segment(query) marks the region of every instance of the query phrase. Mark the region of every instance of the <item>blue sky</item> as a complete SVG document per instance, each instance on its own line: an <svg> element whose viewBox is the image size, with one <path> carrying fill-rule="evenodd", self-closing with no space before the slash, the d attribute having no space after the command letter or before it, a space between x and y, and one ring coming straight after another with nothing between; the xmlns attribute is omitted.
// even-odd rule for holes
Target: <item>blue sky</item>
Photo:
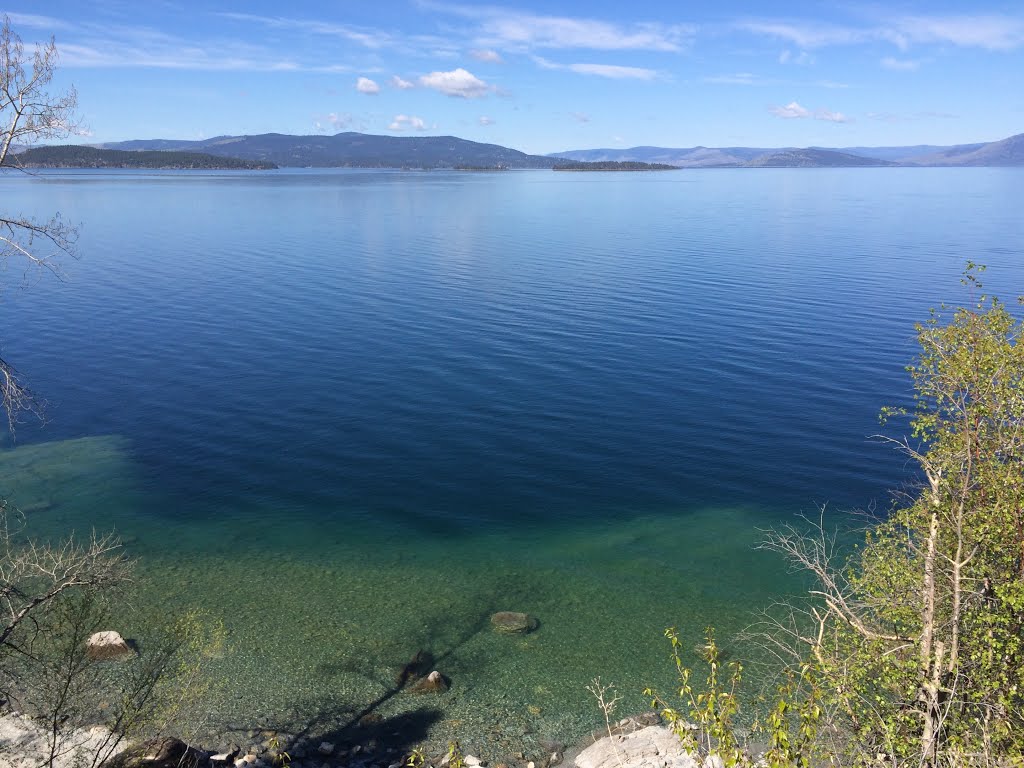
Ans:
<svg viewBox="0 0 1024 768"><path fill-rule="evenodd" d="M729 2L695 3L597 0L483 4L441 0L270 0L191 2L163 0L0 0L0 8L27 44L55 36L62 57L56 87L75 85L90 143L139 138L199 139L224 134L362 132L401 135L454 135L540 153L579 148L637 146L868 146L989 141L1024 132L1024 2L1008 2Z"/></svg>

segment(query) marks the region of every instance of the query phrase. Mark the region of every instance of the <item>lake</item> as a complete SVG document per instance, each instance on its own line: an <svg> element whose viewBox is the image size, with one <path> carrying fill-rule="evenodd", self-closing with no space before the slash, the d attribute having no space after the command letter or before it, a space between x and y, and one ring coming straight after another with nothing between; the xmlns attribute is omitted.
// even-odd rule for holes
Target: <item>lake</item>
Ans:
<svg viewBox="0 0 1024 768"><path fill-rule="evenodd" d="M0 177L2 208L80 222L79 260L66 260L64 282L9 261L2 274L2 352L49 402L45 426L24 424L0 453L0 491L24 508L40 535L115 528L138 563L138 591L122 632L143 642L153 618L196 608L226 623L230 646L216 668L226 681L205 703L211 731L257 724L334 729L371 709L387 723L416 723L489 759L579 737L603 721L586 685L596 676L619 687L622 715L644 708L643 687L673 685L664 628L677 625L688 648L713 624L725 644L773 600L800 592L800 582L775 555L755 549L764 529L824 514L829 525L850 521L852 510L888 508L891 491L913 481L913 466L876 440L880 407L911 402L906 366L915 354L914 326L935 305L973 300L958 278L968 260L989 265L984 285L1009 303L1024 287L1024 169L756 169L600 174L286 170L260 173L83 171ZM431 652L453 688L437 697L392 696L396 672L421 649ZM541 622L529 636L493 634L488 616L498 610L528 611Z"/></svg>

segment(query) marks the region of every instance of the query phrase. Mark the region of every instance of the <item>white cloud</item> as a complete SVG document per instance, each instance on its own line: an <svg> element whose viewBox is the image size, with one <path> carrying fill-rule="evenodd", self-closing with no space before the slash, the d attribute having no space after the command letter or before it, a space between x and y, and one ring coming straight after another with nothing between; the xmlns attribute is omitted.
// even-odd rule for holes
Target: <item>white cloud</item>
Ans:
<svg viewBox="0 0 1024 768"><path fill-rule="evenodd" d="M812 111L794 101L784 106L773 106L768 110L776 116L785 119L804 119L811 118L824 121L838 123L849 123L854 121L842 113L822 108Z"/></svg>
<svg viewBox="0 0 1024 768"><path fill-rule="evenodd" d="M483 127L487 127L495 124L495 120L487 116L481 116L478 120L479 125Z"/></svg>
<svg viewBox="0 0 1024 768"><path fill-rule="evenodd" d="M393 87L402 90L409 90L415 88L415 84L398 76L393 76L388 83Z"/></svg>
<svg viewBox="0 0 1024 768"><path fill-rule="evenodd" d="M483 49L481 50L472 50L469 52L471 57L481 62L494 63L502 63L503 60L499 53L493 50L487 49Z"/></svg>
<svg viewBox="0 0 1024 768"><path fill-rule="evenodd" d="M409 130L422 131L426 131L427 127L424 120L419 117L400 114L394 117L392 122L388 127L389 131L401 132Z"/></svg>
<svg viewBox="0 0 1024 768"><path fill-rule="evenodd" d="M452 97L467 98L482 97L492 90L490 86L463 68L459 68L446 72L433 72L419 78L419 84L424 87L432 89Z"/></svg>
<svg viewBox="0 0 1024 768"><path fill-rule="evenodd" d="M366 77L359 77L355 86L356 90L361 93L367 95L377 95L380 91L380 87L378 83Z"/></svg>
<svg viewBox="0 0 1024 768"><path fill-rule="evenodd" d="M891 57L885 57L879 62L883 68L896 71L914 71L918 69L920 65L920 61L914 60L902 60Z"/></svg>
<svg viewBox="0 0 1024 768"><path fill-rule="evenodd" d="M789 119L806 118L810 116L811 112L795 101L785 106L775 106L770 108L770 112L780 118Z"/></svg>

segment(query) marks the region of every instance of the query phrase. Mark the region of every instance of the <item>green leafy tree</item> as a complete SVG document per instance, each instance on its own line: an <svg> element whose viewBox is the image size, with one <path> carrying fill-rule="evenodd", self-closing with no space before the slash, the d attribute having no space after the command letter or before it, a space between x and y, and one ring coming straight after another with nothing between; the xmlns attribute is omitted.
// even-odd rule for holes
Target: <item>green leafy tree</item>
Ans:
<svg viewBox="0 0 1024 768"><path fill-rule="evenodd" d="M1021 764L1024 747L1024 348L1019 344L1023 327L999 300L981 295L972 306L938 311L917 327L921 355L908 369L915 387L915 405L910 414L910 437L893 441L919 466L923 481L919 492L868 531L863 545L846 562L836 563L833 543L820 529L813 535L791 529L773 536L768 545L791 556L817 579L806 614L812 621L790 631L809 651L831 714L832 733L852 762L878 760L893 766L941 766ZM979 268L969 263L964 282L980 293ZM883 419L899 413L888 409Z"/></svg>

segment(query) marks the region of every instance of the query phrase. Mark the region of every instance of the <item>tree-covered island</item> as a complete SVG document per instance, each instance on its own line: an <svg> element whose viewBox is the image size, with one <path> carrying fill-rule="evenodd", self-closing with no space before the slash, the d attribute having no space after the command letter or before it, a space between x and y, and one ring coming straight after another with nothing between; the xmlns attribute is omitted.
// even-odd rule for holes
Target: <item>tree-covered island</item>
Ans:
<svg viewBox="0 0 1024 768"><path fill-rule="evenodd" d="M102 149L86 146L64 145L32 148L6 158L5 165L29 169L48 168L95 168L174 170L260 170L277 169L277 165L268 161L240 159L195 152L169 151L133 151Z"/></svg>
<svg viewBox="0 0 1024 768"><path fill-rule="evenodd" d="M678 170L678 166L658 163L650 163L635 161L606 161L584 162L562 162L552 167L552 170L557 171L655 171Z"/></svg>

